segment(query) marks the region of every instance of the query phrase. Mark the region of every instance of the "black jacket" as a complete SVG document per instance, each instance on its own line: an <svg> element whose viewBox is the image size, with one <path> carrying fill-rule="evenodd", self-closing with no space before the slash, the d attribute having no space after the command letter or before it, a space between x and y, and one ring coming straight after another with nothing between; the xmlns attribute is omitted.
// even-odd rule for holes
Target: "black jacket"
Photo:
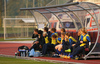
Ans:
<svg viewBox="0 0 100 64"><path fill-rule="evenodd" d="M50 31L46 32L48 33L48 38L50 38L51 32Z"/></svg>
<svg viewBox="0 0 100 64"><path fill-rule="evenodd" d="M42 45L43 45L43 36L41 34L40 38L38 37L37 41L39 41L39 43L37 44Z"/></svg>
<svg viewBox="0 0 100 64"><path fill-rule="evenodd" d="M38 34L34 34L33 33L32 38L38 38Z"/></svg>

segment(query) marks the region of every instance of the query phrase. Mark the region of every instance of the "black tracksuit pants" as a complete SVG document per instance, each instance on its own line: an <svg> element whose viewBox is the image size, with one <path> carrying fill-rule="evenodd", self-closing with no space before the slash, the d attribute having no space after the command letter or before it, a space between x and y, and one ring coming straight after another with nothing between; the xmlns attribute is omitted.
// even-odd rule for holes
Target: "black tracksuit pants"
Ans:
<svg viewBox="0 0 100 64"><path fill-rule="evenodd" d="M42 54L44 55L48 53L46 52L53 51L54 51L55 47L55 45L50 43L45 44L43 45Z"/></svg>
<svg viewBox="0 0 100 64"><path fill-rule="evenodd" d="M80 46L82 47L78 46L76 49L75 47L75 51L74 49L71 55L75 56L76 55L82 52L83 52L84 48L84 46Z"/></svg>

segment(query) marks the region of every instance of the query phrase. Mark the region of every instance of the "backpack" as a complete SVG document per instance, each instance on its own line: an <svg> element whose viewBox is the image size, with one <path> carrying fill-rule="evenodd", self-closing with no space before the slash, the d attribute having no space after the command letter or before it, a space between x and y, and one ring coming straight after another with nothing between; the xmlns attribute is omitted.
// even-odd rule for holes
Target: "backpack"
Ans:
<svg viewBox="0 0 100 64"><path fill-rule="evenodd" d="M18 52L17 56L26 57L27 56L28 58L29 54L29 48L26 46L22 46L18 47L19 54Z"/></svg>

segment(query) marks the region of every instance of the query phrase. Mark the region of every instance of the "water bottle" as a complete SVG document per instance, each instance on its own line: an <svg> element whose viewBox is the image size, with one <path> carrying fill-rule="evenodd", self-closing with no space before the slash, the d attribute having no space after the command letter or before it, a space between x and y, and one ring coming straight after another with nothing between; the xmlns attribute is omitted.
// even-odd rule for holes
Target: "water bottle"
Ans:
<svg viewBox="0 0 100 64"><path fill-rule="evenodd" d="M25 52L21 52L21 57L25 57Z"/></svg>
<svg viewBox="0 0 100 64"><path fill-rule="evenodd" d="M26 57L28 57L29 53L28 54L28 50L26 50Z"/></svg>
<svg viewBox="0 0 100 64"><path fill-rule="evenodd" d="M16 51L15 53L15 57L18 55Z"/></svg>

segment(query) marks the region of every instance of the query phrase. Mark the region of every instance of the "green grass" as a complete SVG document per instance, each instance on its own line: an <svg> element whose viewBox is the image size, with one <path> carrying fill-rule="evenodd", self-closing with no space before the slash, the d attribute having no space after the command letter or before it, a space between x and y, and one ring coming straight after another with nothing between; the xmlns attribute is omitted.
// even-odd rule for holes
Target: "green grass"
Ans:
<svg viewBox="0 0 100 64"><path fill-rule="evenodd" d="M11 33L21 33L21 29L23 32L27 32L24 30L27 28L20 29L22 28L6 28L6 31L8 32L5 32L10 34ZM36 28L28 28L28 32L34 32L32 31ZM3 34L4 32L4 30L1 26L0 28L0 33Z"/></svg>
<svg viewBox="0 0 100 64"><path fill-rule="evenodd" d="M1 26L0 29L0 33L2 33L3 35L4 31L2 27Z"/></svg>
<svg viewBox="0 0 100 64"><path fill-rule="evenodd" d="M10 28L6 28L6 32L7 30L6 34L15 34L13 33L17 34L15 33L21 34L22 33L26 33L27 31L26 32L24 27L21 33L21 28L12 28L14 29ZM4 38L0 38L0 41L32 41L34 39L16 39L8 40L4 40ZM35 28L34 27L32 28L28 28L28 32L31 33L32 33ZM0 34L4 34L4 32L3 27L0 27ZM31 38L31 37L30 36L30 38Z"/></svg>
<svg viewBox="0 0 100 64"><path fill-rule="evenodd" d="M53 63L40 61L29 60L19 59L6 57L0 57L0 64L56 64L58 63Z"/></svg>

